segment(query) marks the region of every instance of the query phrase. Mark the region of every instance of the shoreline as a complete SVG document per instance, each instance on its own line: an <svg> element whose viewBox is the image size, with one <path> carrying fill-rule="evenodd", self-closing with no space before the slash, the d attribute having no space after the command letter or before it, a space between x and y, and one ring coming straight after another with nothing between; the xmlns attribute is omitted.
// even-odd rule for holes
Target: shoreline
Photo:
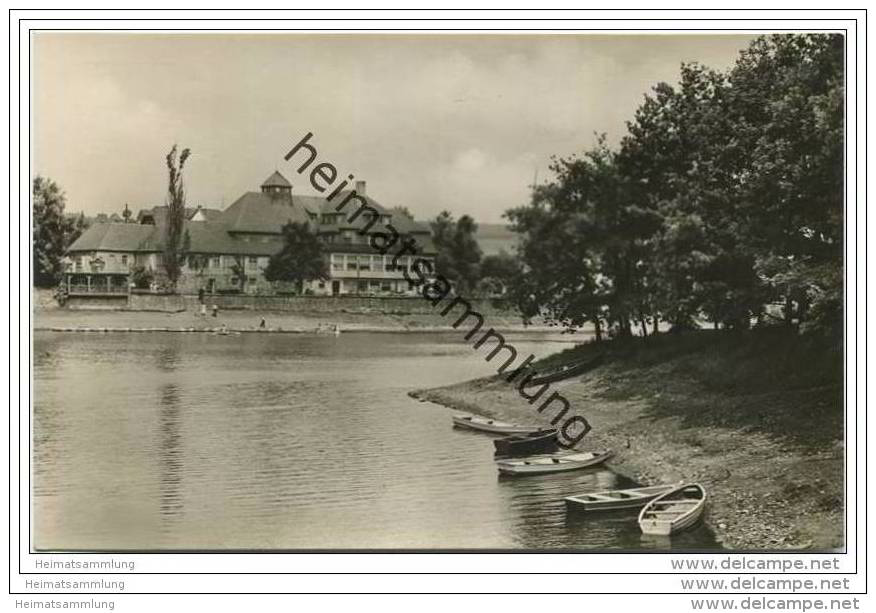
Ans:
<svg viewBox="0 0 876 613"><path fill-rule="evenodd" d="M441 316L439 312L428 314L408 314L356 311L311 312L297 311L245 310L220 310L216 318L210 313L204 316L190 310L171 312L98 309L88 310L74 310L36 304L32 314L32 330L65 333L171 332L178 333L219 333L223 328L231 333L296 334L330 333L336 325L342 333L444 333L461 331L452 326L454 319ZM499 332L550 334L560 334L561 328L542 324L524 326L518 315L509 313L489 316L488 325ZM572 338L587 337L586 331ZM261 319L265 319L265 327L260 327Z"/></svg>
<svg viewBox="0 0 876 613"><path fill-rule="evenodd" d="M591 450L610 448L616 453L606 464L611 470L644 485L682 481L703 483L710 497L704 520L720 545L729 550L786 551L790 550L833 551L843 548L843 452L841 439L824 445L806 447L753 428L734 428L718 425L692 425L686 412L686 404L695 412L704 403L720 401L713 392L679 386L677 380L656 393L649 388L655 374L663 384L673 376L671 366L663 364L645 369L630 369L628 364L613 363L599 367L583 375L559 382L552 387L568 398L575 413L584 416L593 428L577 447ZM515 387L495 376L409 393L412 397L451 409L511 422L549 426L549 418L541 415L519 395ZM624 387L648 379L639 394L629 395ZM662 403L671 403L674 414L664 412Z"/></svg>
<svg viewBox="0 0 876 613"><path fill-rule="evenodd" d="M225 333L244 334L320 334L333 335L331 331L312 328L263 328L209 327L199 328L147 327L65 327L33 326L33 332L58 332L69 333L73 332L94 334L105 333L146 333L151 332L221 334ZM458 330L449 326L445 327L420 327L408 328L402 327L359 326L342 328L340 332L345 334L354 333L384 333L388 334L447 333L458 332ZM530 333L537 334L556 333L556 329L531 326L527 328L502 327L496 328L496 332L522 334Z"/></svg>

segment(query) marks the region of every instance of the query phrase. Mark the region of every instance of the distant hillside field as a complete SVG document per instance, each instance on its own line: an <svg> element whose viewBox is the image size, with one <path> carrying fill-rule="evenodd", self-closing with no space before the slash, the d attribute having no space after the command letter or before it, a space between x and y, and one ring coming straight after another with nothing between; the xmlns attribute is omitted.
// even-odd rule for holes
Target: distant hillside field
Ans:
<svg viewBox="0 0 876 613"><path fill-rule="evenodd" d="M476 235L476 238L484 255L494 255L504 251L510 254L514 253L519 240L518 236L514 233L504 224L497 224L479 223Z"/></svg>

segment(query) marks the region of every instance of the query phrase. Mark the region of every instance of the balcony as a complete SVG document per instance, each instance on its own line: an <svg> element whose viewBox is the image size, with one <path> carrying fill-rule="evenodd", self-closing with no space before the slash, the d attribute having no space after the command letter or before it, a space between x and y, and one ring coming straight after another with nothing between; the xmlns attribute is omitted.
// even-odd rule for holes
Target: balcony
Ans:
<svg viewBox="0 0 876 613"><path fill-rule="evenodd" d="M110 296L127 295L129 288L128 274L95 274L68 272L64 283L64 287L69 295Z"/></svg>
<svg viewBox="0 0 876 613"><path fill-rule="evenodd" d="M92 286L77 284L75 285L70 285L68 289L68 295L114 295L126 295L128 291L126 287L114 285L115 286L97 285Z"/></svg>

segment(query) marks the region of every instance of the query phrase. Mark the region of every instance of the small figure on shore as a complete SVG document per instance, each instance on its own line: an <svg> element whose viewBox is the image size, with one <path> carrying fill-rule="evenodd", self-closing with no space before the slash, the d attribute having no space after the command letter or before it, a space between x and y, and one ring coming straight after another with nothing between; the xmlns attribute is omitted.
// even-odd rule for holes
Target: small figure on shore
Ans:
<svg viewBox="0 0 876 613"><path fill-rule="evenodd" d="M212 307L212 315L214 318L218 317L218 314L219 308L217 304L213 304Z"/></svg>
<svg viewBox="0 0 876 613"><path fill-rule="evenodd" d="M262 317L260 322L259 327L261 329L265 329L266 327L266 321L264 317Z"/></svg>
<svg viewBox="0 0 876 613"><path fill-rule="evenodd" d="M339 324L334 324L333 332L337 337L341 332Z"/></svg>
<svg viewBox="0 0 876 613"><path fill-rule="evenodd" d="M205 318L206 316L206 304L202 303L200 305L200 317Z"/></svg>
<svg viewBox="0 0 876 613"><path fill-rule="evenodd" d="M203 305L204 303L205 291L203 287L200 287L198 291L198 297L199 303Z"/></svg>

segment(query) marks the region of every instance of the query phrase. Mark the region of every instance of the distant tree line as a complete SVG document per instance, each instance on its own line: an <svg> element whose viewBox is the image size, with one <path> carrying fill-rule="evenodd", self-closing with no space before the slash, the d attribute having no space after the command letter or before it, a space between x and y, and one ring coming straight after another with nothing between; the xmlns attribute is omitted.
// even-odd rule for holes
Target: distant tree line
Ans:
<svg viewBox="0 0 876 613"><path fill-rule="evenodd" d="M830 34L781 34L756 38L728 71L720 72L695 64L682 64L679 85L657 84L636 111L619 146L610 148L602 135L588 152L552 161L553 179L533 188L531 203L505 213L522 242L518 252L522 272L514 277L510 292L526 316L540 314L571 329L589 323L601 335L649 334L661 320L680 331L705 318L717 327L739 329L777 317L788 325L828 334L841 331L843 287L844 99L843 37Z"/></svg>
<svg viewBox="0 0 876 613"><path fill-rule="evenodd" d="M450 281L456 294L464 296L497 296L505 294L510 286L522 273L521 264L518 258L506 252L484 256L477 239L478 224L468 214L456 219L447 211L442 211L430 224L436 252L436 270Z"/></svg>

